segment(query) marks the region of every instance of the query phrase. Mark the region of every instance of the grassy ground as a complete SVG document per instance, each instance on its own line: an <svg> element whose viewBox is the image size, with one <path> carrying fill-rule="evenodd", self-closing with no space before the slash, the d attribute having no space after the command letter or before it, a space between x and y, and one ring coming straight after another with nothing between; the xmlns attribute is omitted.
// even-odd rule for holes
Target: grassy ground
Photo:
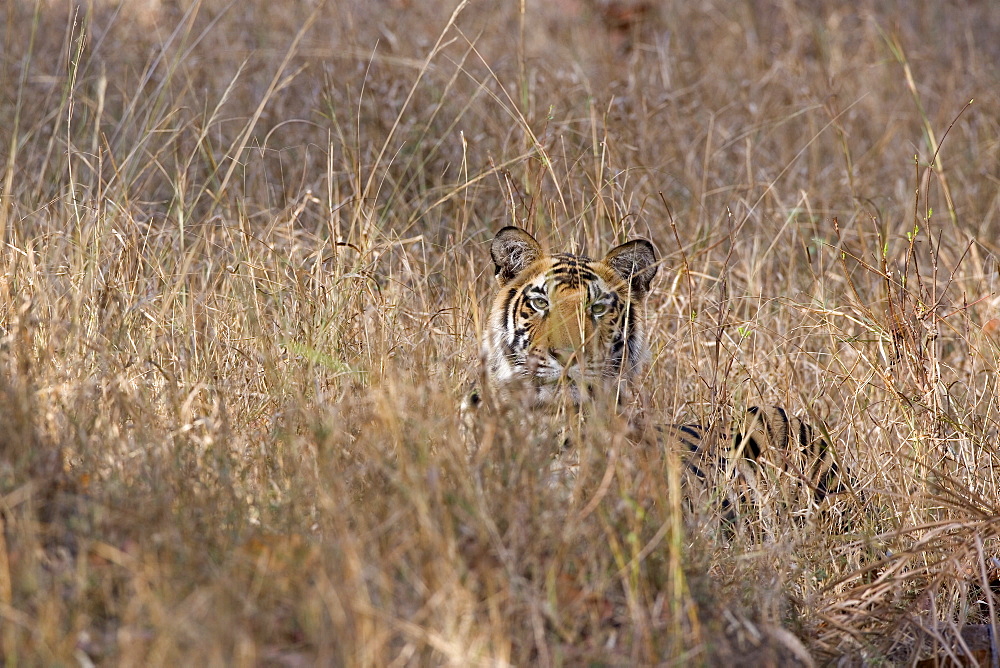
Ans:
<svg viewBox="0 0 1000 668"><path fill-rule="evenodd" d="M997 257L1000 226L1000 13L992 3L864 2L850 10L821 2L473 3L461 8L424 0L349 2L15 0L0 7L0 238L0 654L6 664L277 665L611 665L665 663L822 663L907 665L922 658L975 651L958 641L963 625L994 624L1000 611L986 593L1000 554ZM643 385L649 411L664 422L728 420L742 405L777 402L826 425L839 457L854 470L854 488L824 512L795 512L778 501L795 486L779 480L747 531L728 541L685 520L675 460L661 466L601 424L580 448L581 474L563 489L546 483L548 451L514 426L494 421L474 457L462 442L457 402L478 367L476 341L492 284L487 241L513 221L555 247L601 252L634 235L652 239L664 260L649 301L655 362Z"/></svg>

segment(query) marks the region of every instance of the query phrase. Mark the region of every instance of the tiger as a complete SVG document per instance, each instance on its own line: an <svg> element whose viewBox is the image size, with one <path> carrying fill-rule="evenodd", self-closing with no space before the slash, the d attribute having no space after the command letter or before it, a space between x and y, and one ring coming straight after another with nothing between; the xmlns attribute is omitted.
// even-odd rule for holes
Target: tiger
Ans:
<svg viewBox="0 0 1000 668"><path fill-rule="evenodd" d="M621 391L628 389L646 368L651 358L645 327L645 299L658 268L654 245L640 238L613 248L599 263L586 256L567 253L548 255L528 232L510 225L497 232L490 249L499 288L489 312L483 344L489 385L502 392L517 389L527 393L527 400L536 405L549 404L564 392L577 405L590 394L611 384Z"/></svg>
<svg viewBox="0 0 1000 668"><path fill-rule="evenodd" d="M611 249L601 260L567 252L548 254L530 233L516 226L506 226L495 235L490 248L497 288L488 313L481 343L484 372L483 387L495 401L524 408L520 416L567 405L581 407L604 396L617 405L627 403L636 396L638 382L653 358L647 334L645 303L660 264L655 246L646 239L633 239ZM680 449L689 474L706 481L709 468L738 469L750 486L764 466L795 477L817 502L832 493L843 491L838 464L822 432L778 406L752 406L729 430L707 429L697 424L655 424L648 428L645 417L631 417L630 437L637 441L654 439L662 446ZM482 392L474 391L463 404L467 412L483 402Z"/></svg>

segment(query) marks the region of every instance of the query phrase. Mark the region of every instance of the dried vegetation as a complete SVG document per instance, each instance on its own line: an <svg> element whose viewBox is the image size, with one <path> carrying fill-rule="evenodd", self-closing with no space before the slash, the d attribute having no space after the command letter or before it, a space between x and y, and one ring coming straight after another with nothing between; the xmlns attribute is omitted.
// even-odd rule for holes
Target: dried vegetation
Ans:
<svg viewBox="0 0 1000 668"><path fill-rule="evenodd" d="M679 2L505 2L452 6L431 0L351 2L15 0L0 5L0 239L0 654L6 664L273 665L626 665L666 663L905 665L932 657L989 657L975 640L1000 613L995 595L1000 533L997 275L1000 223L1000 13L991 2ZM457 402L478 365L476 342L491 281L487 243L499 226L522 223L554 247L601 250L634 235L654 240L664 260L649 302L656 360L643 384L649 410L662 419L725 423L741 405L779 402L823 424L854 475L853 489L822 512L780 503L791 482L781 480L732 541L685 522L676 461L658 464L599 423L579 450L580 475L562 487L546 483L550 451L514 424L493 421L471 458L462 442Z"/></svg>

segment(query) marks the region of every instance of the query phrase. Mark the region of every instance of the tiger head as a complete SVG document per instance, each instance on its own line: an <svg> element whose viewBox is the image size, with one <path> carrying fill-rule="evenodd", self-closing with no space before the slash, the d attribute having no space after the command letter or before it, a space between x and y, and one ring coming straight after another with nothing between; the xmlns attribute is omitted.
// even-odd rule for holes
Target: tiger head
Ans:
<svg viewBox="0 0 1000 668"><path fill-rule="evenodd" d="M489 384L503 395L518 392L531 403L544 405L563 397L576 404L602 390L619 393L644 370L651 356L644 323L644 302L658 267L654 245L643 239L632 240L611 250L601 261L570 253L547 254L532 236L520 228L510 226L500 230L492 242L491 253L499 289L489 312L483 347Z"/></svg>

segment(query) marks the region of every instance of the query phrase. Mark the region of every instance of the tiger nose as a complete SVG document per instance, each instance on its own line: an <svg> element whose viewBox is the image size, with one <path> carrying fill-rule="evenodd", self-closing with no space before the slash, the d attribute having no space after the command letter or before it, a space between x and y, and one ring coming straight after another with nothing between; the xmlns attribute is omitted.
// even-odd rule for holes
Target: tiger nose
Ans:
<svg viewBox="0 0 1000 668"><path fill-rule="evenodd" d="M578 322L563 322L556 325L549 341L548 351L550 356L565 366L578 361L585 346L586 333Z"/></svg>

